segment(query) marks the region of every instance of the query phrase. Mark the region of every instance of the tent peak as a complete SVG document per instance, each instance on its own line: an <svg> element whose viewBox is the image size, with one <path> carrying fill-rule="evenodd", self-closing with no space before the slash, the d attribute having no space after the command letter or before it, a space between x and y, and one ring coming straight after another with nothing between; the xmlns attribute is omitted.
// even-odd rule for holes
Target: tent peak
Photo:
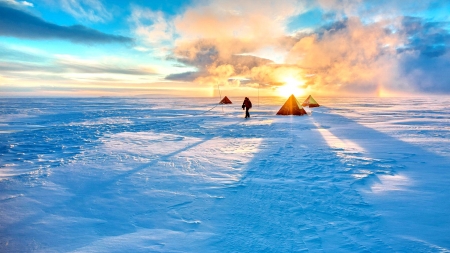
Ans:
<svg viewBox="0 0 450 253"><path fill-rule="evenodd" d="M293 94L292 94L280 109L277 113L277 115L297 115L299 116L307 114L306 112L301 105L299 107L299 104L297 100Z"/></svg>
<svg viewBox="0 0 450 253"><path fill-rule="evenodd" d="M231 100L226 96L218 103L221 104L232 104Z"/></svg>
<svg viewBox="0 0 450 253"><path fill-rule="evenodd" d="M306 100L302 103L302 106L307 106L311 108L312 107L318 107L320 106L314 98L310 95L309 95Z"/></svg>

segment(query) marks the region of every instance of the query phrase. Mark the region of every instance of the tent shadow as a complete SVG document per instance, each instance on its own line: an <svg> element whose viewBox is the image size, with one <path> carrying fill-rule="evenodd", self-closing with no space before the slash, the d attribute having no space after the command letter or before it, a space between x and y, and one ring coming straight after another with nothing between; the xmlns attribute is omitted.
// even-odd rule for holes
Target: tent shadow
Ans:
<svg viewBox="0 0 450 253"><path fill-rule="evenodd" d="M316 113L314 117L316 124L320 127L334 126L326 130L341 139L355 143L363 149L367 156L378 161L378 165L391 170L384 174L383 170L376 170L375 175L382 179L380 183L366 185L371 189L365 188L364 197L371 203L377 206L388 217L385 221L387 229L395 234L417 239L394 238L391 242L398 245L402 241L406 241L410 244L430 244L426 247L439 247L450 248L450 244L445 235L450 234L450 219L446 213L450 208L450 203L444 200L450 197L450 187L448 183L450 179L450 174L448 170L450 162L449 158L426 150L420 146L408 143L376 130L365 126L338 114L325 114Z"/></svg>
<svg viewBox="0 0 450 253"><path fill-rule="evenodd" d="M317 250L385 251L404 250L404 245L410 245L411 249L417 246L418 242L400 244L395 233L419 237L438 245L447 246L445 236L449 231L448 226L439 226L443 236L433 236L435 229L425 229L436 223L446 224L450 221L445 214L449 204L442 204L442 199L448 198L448 172L437 182L433 181L443 170L448 159L432 153L373 129L364 126L351 119L335 114L322 115L315 112L312 117L278 117L268 131L276 132L270 137L263 140L261 149L248 164L244 174L239 182L230 186L223 199L216 201L212 211L219 219L211 217L220 237L209 240L209 245L219 250L225 248L233 252L245 251L251 248L257 251ZM395 194L395 198L385 197L376 199L368 196L372 191L374 184L380 184L383 189L383 177L396 176L399 172L413 178L414 184L407 184L401 189L387 194ZM431 170L421 171L424 165L435 170L431 177L423 176ZM388 206L389 216L380 214L387 206L384 201L391 202ZM411 208L416 209L415 213L406 214ZM395 225L404 228L400 231L394 229ZM434 187L423 187L431 182ZM349 142L356 145L348 146Z"/></svg>

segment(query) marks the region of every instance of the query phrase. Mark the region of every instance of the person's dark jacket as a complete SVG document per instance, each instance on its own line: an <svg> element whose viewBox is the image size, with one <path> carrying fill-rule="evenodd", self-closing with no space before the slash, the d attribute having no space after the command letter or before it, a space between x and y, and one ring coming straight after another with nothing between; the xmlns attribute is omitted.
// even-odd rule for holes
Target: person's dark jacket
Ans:
<svg viewBox="0 0 450 253"><path fill-rule="evenodd" d="M250 100L247 98L245 98L245 99L242 106L243 110L246 106L248 109L252 108L252 104Z"/></svg>

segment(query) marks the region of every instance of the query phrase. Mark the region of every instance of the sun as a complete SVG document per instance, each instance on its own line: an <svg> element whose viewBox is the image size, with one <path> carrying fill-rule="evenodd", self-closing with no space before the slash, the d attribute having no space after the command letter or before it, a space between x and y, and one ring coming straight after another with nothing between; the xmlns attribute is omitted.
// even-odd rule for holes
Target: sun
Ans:
<svg viewBox="0 0 450 253"><path fill-rule="evenodd" d="M296 79L292 77L288 77L284 79L284 85L277 88L277 91L279 95L284 97L288 97L293 94L295 95L293 96L300 96L304 94L304 89L300 87L303 83L303 82Z"/></svg>

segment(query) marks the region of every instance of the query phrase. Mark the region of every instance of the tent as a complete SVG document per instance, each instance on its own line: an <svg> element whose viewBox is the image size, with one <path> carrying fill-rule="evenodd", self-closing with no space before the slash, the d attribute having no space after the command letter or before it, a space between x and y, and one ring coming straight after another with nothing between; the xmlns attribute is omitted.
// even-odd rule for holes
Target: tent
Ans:
<svg viewBox="0 0 450 253"><path fill-rule="evenodd" d="M232 103L228 97L226 96L218 103L221 104L232 104Z"/></svg>
<svg viewBox="0 0 450 253"><path fill-rule="evenodd" d="M297 100L294 96L295 95L291 95L288 99L280 109L277 113L277 115L299 115L299 116L307 114L305 110L304 110L302 106L299 106L299 104Z"/></svg>
<svg viewBox="0 0 450 253"><path fill-rule="evenodd" d="M312 107L318 107L320 106L310 94L307 99L302 103L302 106L307 106L311 108Z"/></svg>

